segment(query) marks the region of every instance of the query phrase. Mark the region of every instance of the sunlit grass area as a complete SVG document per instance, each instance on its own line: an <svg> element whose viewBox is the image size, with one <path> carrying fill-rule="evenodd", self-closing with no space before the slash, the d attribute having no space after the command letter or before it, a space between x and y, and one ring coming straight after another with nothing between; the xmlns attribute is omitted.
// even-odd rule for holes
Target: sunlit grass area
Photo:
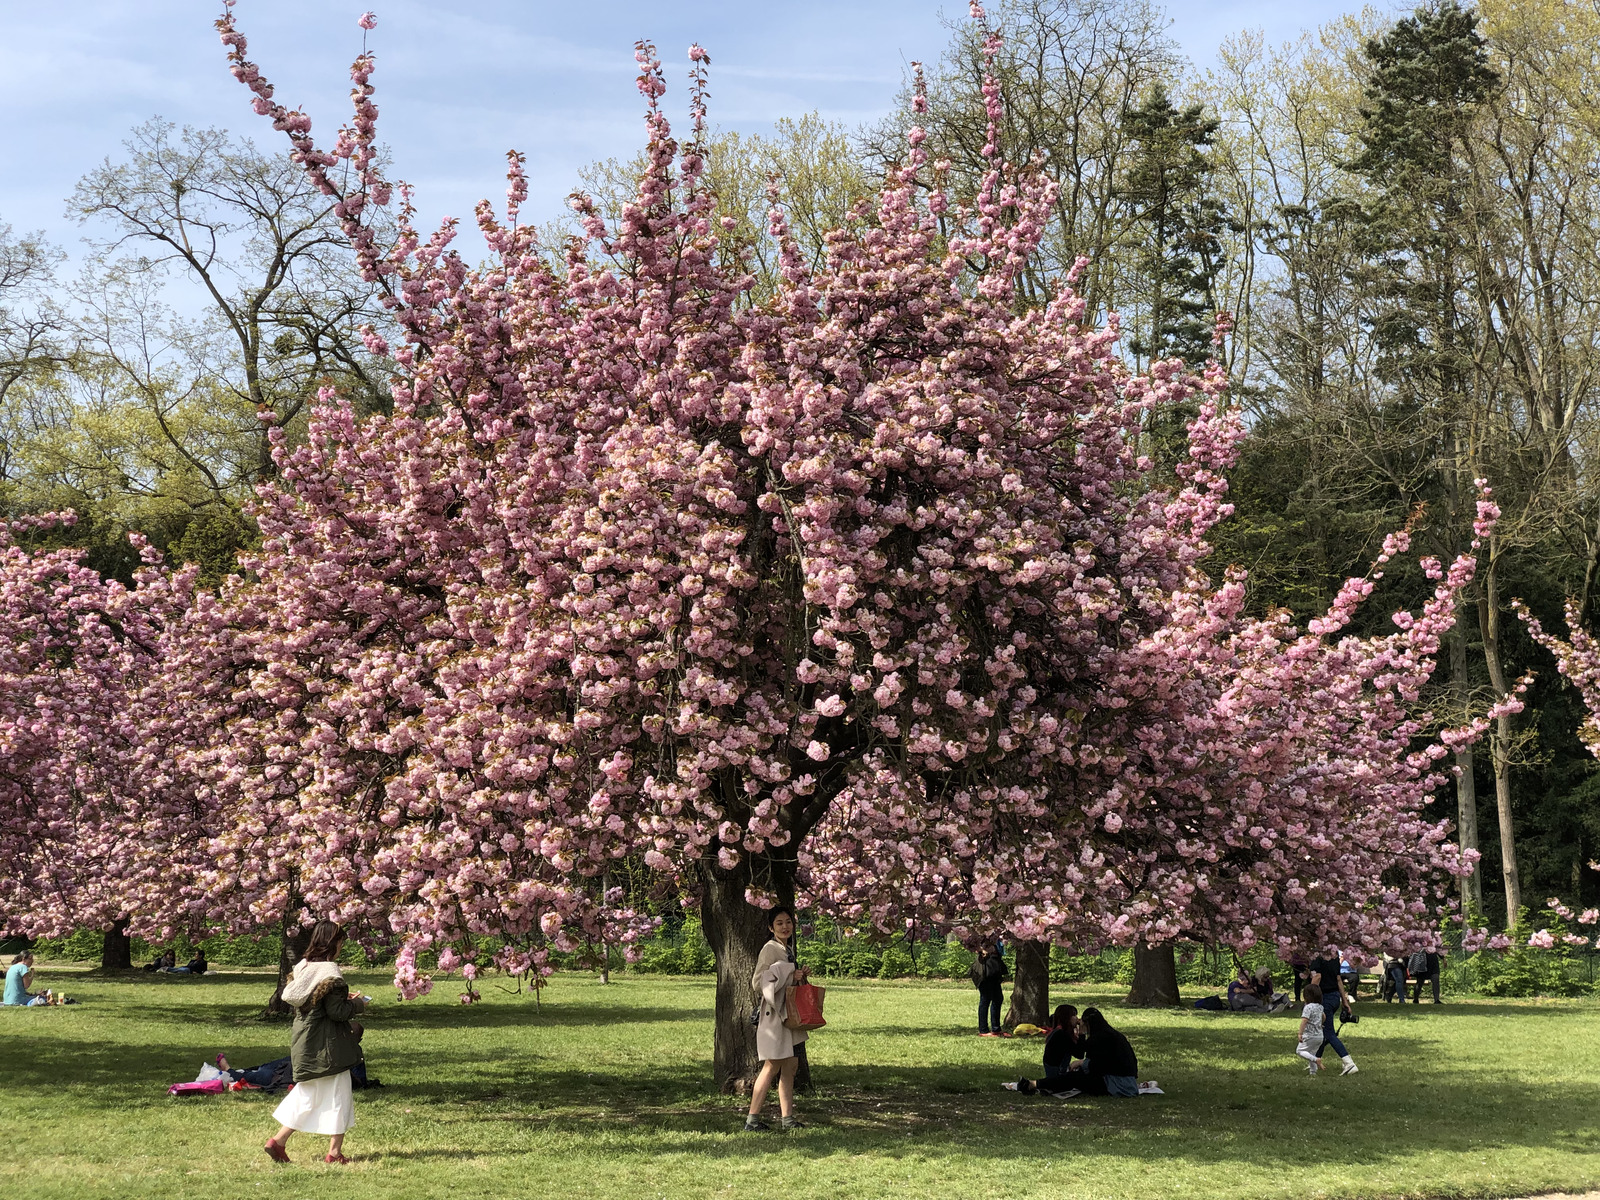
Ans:
<svg viewBox="0 0 1600 1200"><path fill-rule="evenodd" d="M0 1128L16 1194L44 1198L337 1195L352 1200L455 1196L834 1198L1120 1197L1514 1196L1600 1184L1600 1004L1589 1001L1456 1002L1439 1008L1361 1004L1362 1022L1345 1030L1361 1074L1310 1079L1295 1065L1293 1017L1120 1010L1114 989L1056 987L1053 999L1100 1003L1135 1042L1144 1078L1156 1078L1168 1094L1131 1100L1046 1100L1002 1091L1001 1081L1038 1072L1039 1041L976 1039L974 992L965 986L842 980L829 983L829 1027L811 1040L816 1091L800 1102L810 1128L790 1134L743 1134L739 1104L710 1087L711 980L618 976L609 987L581 974L556 976L541 1001L484 983L482 1004L462 1009L448 983L420 1002L381 1001L368 1021L368 1067L387 1086L358 1094L349 1168L319 1163L325 1139L296 1135L291 1167L274 1166L262 1152L274 1099L251 1094L169 1100L165 1085L190 1078L220 1049L241 1066L287 1054L288 1026L255 1019L272 984L264 971L202 978L99 978L42 968L39 980L83 999L76 1007L0 1011L5 1076ZM385 972L350 972L365 991L392 998Z"/></svg>

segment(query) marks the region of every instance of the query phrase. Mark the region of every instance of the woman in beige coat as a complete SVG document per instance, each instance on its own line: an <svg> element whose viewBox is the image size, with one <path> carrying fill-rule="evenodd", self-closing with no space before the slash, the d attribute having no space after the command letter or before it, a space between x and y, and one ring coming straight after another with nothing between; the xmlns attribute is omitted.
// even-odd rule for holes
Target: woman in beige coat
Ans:
<svg viewBox="0 0 1600 1200"><path fill-rule="evenodd" d="M768 920L772 938L761 949L751 983L759 998L759 1017L756 1031L757 1053L763 1064L753 1087L745 1131L767 1130L772 1127L759 1117L771 1085L777 1082L780 1111L780 1129L787 1130L804 1127L794 1116L794 1079L798 1061L794 1047L806 1041L807 1033L784 1026L786 988L806 982L808 974L805 968L796 966L790 946L796 927L794 912L784 905L771 910Z"/></svg>

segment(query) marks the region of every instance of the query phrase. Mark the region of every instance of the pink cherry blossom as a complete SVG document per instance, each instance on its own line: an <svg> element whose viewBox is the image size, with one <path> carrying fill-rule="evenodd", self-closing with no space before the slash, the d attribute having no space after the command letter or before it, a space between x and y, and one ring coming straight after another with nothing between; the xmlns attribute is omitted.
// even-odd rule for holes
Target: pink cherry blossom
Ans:
<svg viewBox="0 0 1600 1200"><path fill-rule="evenodd" d="M399 327L392 414L361 418L341 396L320 395L302 443L273 434L279 477L259 491L260 550L216 597L197 597L165 666L163 687L189 704L178 763L215 838L189 889L210 920L248 929L309 913L388 930L401 944L395 983L403 996L427 990L415 956L497 938L502 969L544 972L550 949L634 945L655 923L607 880L638 860L693 895L715 886L763 909L793 894L880 928L1003 929L1080 947L1193 937L1237 946L1341 944L1363 955L1436 940L1437 913L1467 861L1426 806L1445 779L1447 749L1481 733L1480 723L1432 737L1423 697L1474 560L1421 561L1434 593L1381 637L1346 632L1391 558L1410 551L1405 531L1302 632L1281 615L1248 617L1243 574L1206 575L1209 530L1230 514L1225 474L1245 433L1220 366L1161 362L1132 375L1117 352L1117 324L1097 330L1068 277L1042 309L1018 304L1018 284L1051 220L1054 184L999 157L1000 85L984 79L988 170L964 205L913 134L863 220L831 235L822 264L801 255L777 206L768 218L781 272L776 295L757 303L746 271L720 251L715 198L705 179L707 58L691 53L688 133L680 143L660 106L667 85L652 46L637 47L648 144L635 197L614 222L576 195L577 240L549 248L515 214L527 188L512 154L506 215L476 210L489 258L475 266L455 251L453 222L425 237L403 203L392 244L376 238L373 213L394 195L378 166L370 55L351 65L353 115L329 151L312 139L310 117L277 104L230 12L217 22L233 71L336 209L365 274L385 287ZM1174 487L1160 487L1138 445L1151 414L1181 406L1197 413Z"/></svg>

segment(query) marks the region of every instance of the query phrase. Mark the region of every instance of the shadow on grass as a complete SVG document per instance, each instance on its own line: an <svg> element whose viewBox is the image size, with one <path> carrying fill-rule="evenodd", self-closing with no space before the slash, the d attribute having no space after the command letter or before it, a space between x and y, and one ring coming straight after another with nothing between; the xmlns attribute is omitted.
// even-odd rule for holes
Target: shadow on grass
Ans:
<svg viewBox="0 0 1600 1200"><path fill-rule="evenodd" d="M1600 1154L1600 1136L1577 1117L1600 1108L1600 1085L1498 1078L1437 1059L1435 1043L1394 1033L1354 1051L1368 1066L1359 1077L1308 1079L1292 1064L1282 1021L1256 1020L1247 1025L1132 1030L1147 1075L1160 1077L1169 1094L1132 1100L1023 1097L997 1087L1016 1067L997 1062L977 1067L817 1063L818 1092L802 1100L802 1114L813 1126L797 1134L806 1154L927 1155L932 1149L992 1160L1039 1153L1110 1153L1152 1162L1254 1162L1284 1169L1381 1161L1393 1155L1555 1147ZM595 1154L651 1156L688 1150L715 1159L775 1152L796 1144L780 1136L739 1137L741 1102L711 1092L708 1062L653 1066L618 1075L574 1068L569 1050L560 1058L523 1050L473 1052L452 1045L436 1064L380 1051L371 1067L390 1086L357 1099L377 1116L416 1111L426 1123L409 1143L375 1152L377 1158L510 1158L528 1153L525 1138L502 1138L494 1132L595 1134ZM158 1098L178 1062L192 1069L216 1051L210 1043L162 1047L158 1055L103 1041L20 1034L8 1038L8 1092L14 1096L42 1088L70 1092L72 1109L130 1110L161 1102L200 1106L237 1103L236 1096L171 1102ZM930 1055L941 1052L943 1038L915 1033ZM251 1057L248 1048L232 1047L234 1063Z"/></svg>
<svg viewBox="0 0 1600 1200"><path fill-rule="evenodd" d="M1401 1009L1363 1003L1361 1024L1344 1030L1364 1071L1350 1078L1307 1079L1292 1060L1294 1012L1273 1017L1197 1012L1107 1013L1131 1035L1145 1076L1160 1079L1168 1095L1130 1100L1027 1098L999 1089L1002 1080L1036 1072L1041 1042L976 1042L962 1026L852 1024L847 1016L819 1038L812 1064L819 1090L800 1105L812 1127L788 1138L739 1134L741 1102L712 1092L708 1060L652 1061L652 1046L711 1048L710 1001L683 992L608 995L600 989L535 1010L531 1001L463 1009L443 1004L384 1005L374 1014L371 1070L389 1086L357 1098L378 1119L402 1122L408 1137L369 1155L375 1159L521 1158L533 1137L554 1132L577 1139L569 1152L641 1157L689 1151L700 1157L740 1159L799 1146L807 1156L873 1154L891 1158L951 1152L994 1161L1028 1155L1113 1154L1150 1162L1259 1163L1283 1170L1375 1162L1416 1152L1465 1153L1504 1147L1600 1154L1600 1084L1567 1079L1529 1080L1453 1051L1449 1025L1464 1018L1592 1020L1588 1007L1488 1001ZM260 1007L239 1000L235 992L204 995L209 980L184 981L194 992L180 1011L153 994L148 1011L105 996L109 1025L90 1010L33 1010L4 1023L8 1095L61 1096L62 1114L125 1115L164 1104L216 1111L242 1102L265 1109L272 1098L227 1096L168 1101L160 1092L223 1049L240 1066L286 1054L288 1025L223 1028ZM637 1058L614 1067L584 1069L583 1031L618 1028ZM118 1026L170 1018L182 1013L174 1038L146 1047L115 1040ZM519 1026L563 1030L557 1041L531 1045L471 1034ZM645 1034L642 1027L660 1022L697 1027ZM384 1030L406 1031L408 1045L385 1045ZM888 1064L872 1057L914 1053L921 1061Z"/></svg>

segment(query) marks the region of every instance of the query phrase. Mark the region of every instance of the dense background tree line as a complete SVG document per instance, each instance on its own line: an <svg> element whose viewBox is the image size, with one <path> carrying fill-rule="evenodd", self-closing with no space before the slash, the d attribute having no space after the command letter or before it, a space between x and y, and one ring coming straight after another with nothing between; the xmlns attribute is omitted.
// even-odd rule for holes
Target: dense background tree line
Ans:
<svg viewBox="0 0 1600 1200"><path fill-rule="evenodd" d="M1550 623L1571 594L1592 622L1600 605L1600 492L1594 481L1596 372L1600 365L1600 116L1593 103L1600 22L1593 7L1553 0L1428 5L1397 21L1363 13L1281 49L1244 34L1225 47L1214 70L1195 72L1166 33L1163 11L1144 0L1012 0L991 14L1006 37L995 66L1007 99L1000 150L1012 162L1037 158L1060 185L1049 232L1021 292L1033 304L1079 259L1091 311L1120 313L1130 363L1211 353L1212 313L1233 312L1237 326L1221 351L1252 422L1215 565L1247 565L1255 611L1321 612L1348 573L1363 570L1384 534L1410 520L1431 550L1449 559L1470 542L1475 478L1489 478L1505 511L1449 646L1439 711L1455 722L1504 694L1527 669L1538 670L1525 712L1500 718L1488 742L1461 752L1451 815L1484 862L1463 897L1493 920L1551 894L1589 903L1600 889L1584 866L1600 854L1599 781L1576 735L1581 706L1509 611L1518 596ZM47 536L86 545L98 570L127 578L137 562L123 535L133 529L215 582L256 535L246 509L254 485L273 471L265 430L277 424L296 437L318 387L335 387L370 412L387 406L388 382L364 346L362 327L386 328L382 296L355 269L329 202L284 158L224 133L150 123L132 132L124 154L87 174L68 204L96 241L73 279L44 239L0 232L0 517L74 507L83 519ZM927 113L914 113L910 84L896 113L875 127L851 131L811 115L782 122L768 135L718 134L707 154L725 231L722 253L743 257L764 295L780 267L765 215L776 194L805 253L820 260L831 228L873 219L861 202L906 151L905 128L921 122L932 159L970 195L986 172L982 38L970 25L953 25L947 53L927 69ZM637 170L602 162L580 180L602 211L620 211ZM1418 573L1392 572L1372 613L1415 607L1432 586ZM1183 432L1171 414L1147 429L1153 458L1166 463ZM553 222L544 242L559 257L564 228Z"/></svg>

